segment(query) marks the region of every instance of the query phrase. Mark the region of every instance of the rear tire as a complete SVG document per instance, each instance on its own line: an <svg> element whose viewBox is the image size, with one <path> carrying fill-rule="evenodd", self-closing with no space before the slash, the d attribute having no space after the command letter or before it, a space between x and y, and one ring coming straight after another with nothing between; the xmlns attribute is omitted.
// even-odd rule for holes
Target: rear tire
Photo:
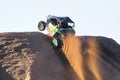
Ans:
<svg viewBox="0 0 120 80"><path fill-rule="evenodd" d="M40 21L38 24L38 28L40 31L44 31L46 27L46 23L44 21Z"/></svg>
<svg viewBox="0 0 120 80"><path fill-rule="evenodd" d="M54 38L52 44L53 42L53 46L59 49L62 48L63 43L61 39L59 38Z"/></svg>

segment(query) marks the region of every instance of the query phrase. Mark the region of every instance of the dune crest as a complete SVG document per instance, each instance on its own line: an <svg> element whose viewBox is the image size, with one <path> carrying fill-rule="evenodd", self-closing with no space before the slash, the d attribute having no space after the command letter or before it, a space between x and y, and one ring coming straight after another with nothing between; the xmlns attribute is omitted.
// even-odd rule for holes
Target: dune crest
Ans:
<svg viewBox="0 0 120 80"><path fill-rule="evenodd" d="M72 34L66 34L66 36L63 41L64 43L63 48L62 46L62 51L57 49L58 48L53 47L52 42L50 37L39 32L26 32L18 33L12 32L14 33L1 33L0 36L0 80L120 80L120 45L113 40L114 39L104 37L96 36L75 36Z"/></svg>

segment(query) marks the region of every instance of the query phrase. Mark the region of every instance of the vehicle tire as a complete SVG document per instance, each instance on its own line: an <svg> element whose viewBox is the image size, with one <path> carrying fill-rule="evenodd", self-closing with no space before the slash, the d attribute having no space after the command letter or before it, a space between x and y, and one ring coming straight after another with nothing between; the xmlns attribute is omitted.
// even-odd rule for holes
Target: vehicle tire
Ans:
<svg viewBox="0 0 120 80"><path fill-rule="evenodd" d="M63 43L61 39L59 38L54 38L52 42L54 47L58 48L58 49L62 48Z"/></svg>
<svg viewBox="0 0 120 80"><path fill-rule="evenodd" d="M38 28L40 31L44 31L46 27L46 23L44 21L40 21L38 24Z"/></svg>

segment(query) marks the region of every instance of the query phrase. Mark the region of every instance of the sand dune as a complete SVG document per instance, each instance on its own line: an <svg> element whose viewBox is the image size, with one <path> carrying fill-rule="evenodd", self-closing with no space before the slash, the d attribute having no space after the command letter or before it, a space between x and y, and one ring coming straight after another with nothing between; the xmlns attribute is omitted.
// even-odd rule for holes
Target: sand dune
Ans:
<svg viewBox="0 0 120 80"><path fill-rule="evenodd" d="M63 40L64 44L61 50L59 50L53 47L51 43L51 38L48 36L38 32L24 32L22 33L1 33L0 36L0 80L120 80L120 45L118 44L113 40L109 38L102 37L96 36L75 36L72 34L68 33Z"/></svg>

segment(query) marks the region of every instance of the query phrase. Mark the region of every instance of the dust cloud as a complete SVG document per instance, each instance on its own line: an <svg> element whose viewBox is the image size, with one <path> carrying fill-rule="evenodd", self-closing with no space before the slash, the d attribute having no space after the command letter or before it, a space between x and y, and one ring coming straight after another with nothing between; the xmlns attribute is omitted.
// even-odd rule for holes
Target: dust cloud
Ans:
<svg viewBox="0 0 120 80"><path fill-rule="evenodd" d="M63 47L62 48L63 51L70 64L77 75L80 79L81 80L89 80L87 79L96 80L102 80L101 75L101 74L98 63L99 59L99 55L98 51L99 53L98 47L99 47L95 38L79 38L75 36L73 35L75 34L69 34L71 33L67 34L66 35L63 41L64 43Z"/></svg>

